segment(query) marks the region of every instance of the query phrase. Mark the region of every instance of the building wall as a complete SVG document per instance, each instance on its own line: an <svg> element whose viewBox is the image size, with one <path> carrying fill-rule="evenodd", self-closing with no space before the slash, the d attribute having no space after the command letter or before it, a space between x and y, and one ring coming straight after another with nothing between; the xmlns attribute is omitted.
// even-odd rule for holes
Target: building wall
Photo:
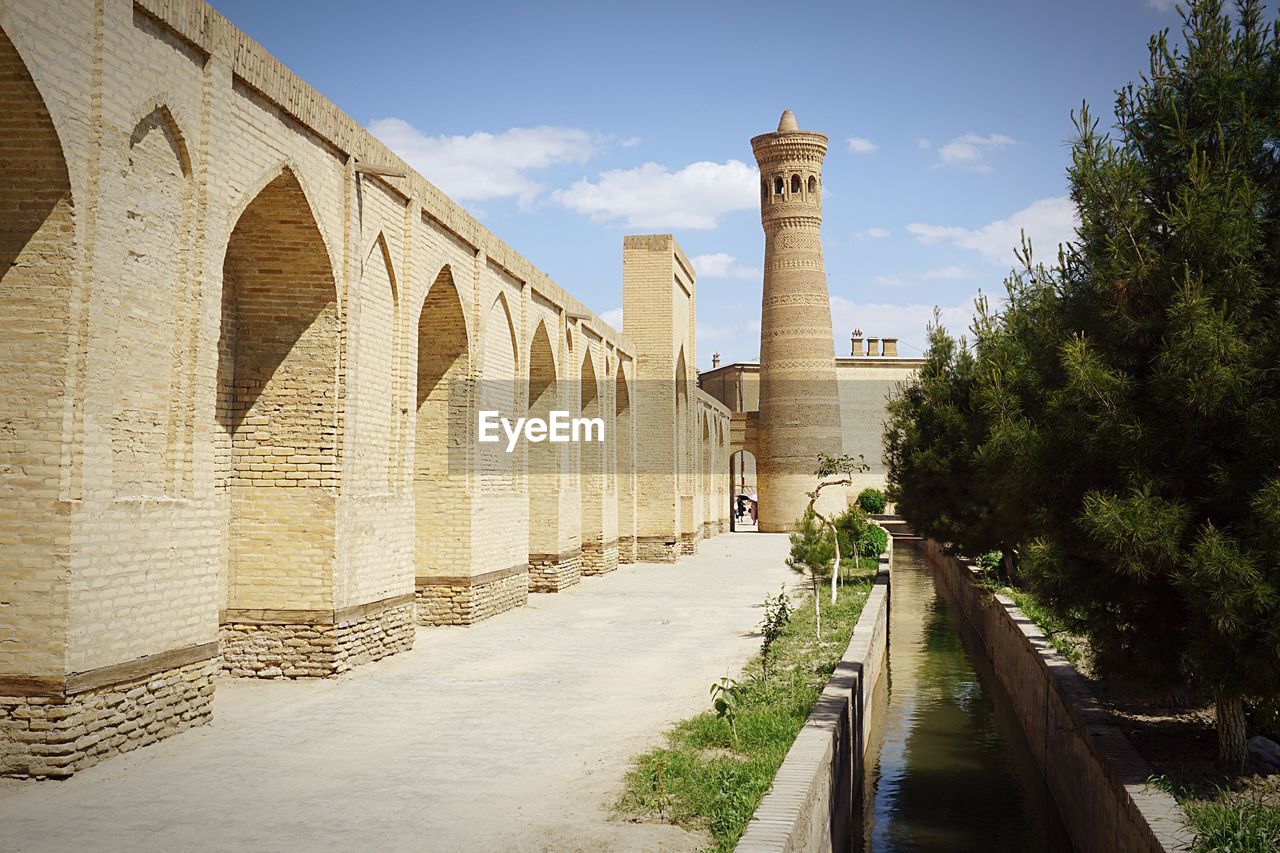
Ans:
<svg viewBox="0 0 1280 853"><path fill-rule="evenodd" d="M843 445L843 452L854 457L862 456L870 470L854 476L850 496L855 497L862 489L870 487L884 489L886 482L887 470L884 463L882 438L887 414L887 401L900 385L912 377L924 361L918 359L871 355L854 358L836 358L837 392L840 404ZM702 373L699 379L701 388L734 412L751 413L758 411L758 363L734 363ZM755 483L755 463L750 442L740 438L729 447L730 454L746 450L748 492ZM733 468L736 484L738 468Z"/></svg>
<svg viewBox="0 0 1280 853"><path fill-rule="evenodd" d="M64 775L130 745L100 693L128 682L166 691L164 733L208 719L214 670L265 678L331 675L410 646L414 623L471 623L527 601L535 542L546 541L571 574L587 529L600 566L635 557L635 536L657 525L668 535L704 533L712 517L698 465L708 465L695 424L727 424L727 412L695 388L692 267L667 237L663 274L627 286L628 315L652 353L608 326L207 5L197 0L67 0L53 17L41 0L0 2L0 458L0 611L0 774ZM475 413L481 404L523 415L535 333L541 329L557 381L557 409L578 407L583 359L597 375L597 408L610 426L584 481L582 448L559 454L549 486L532 482L526 456L477 452ZM640 366L660 363L669 390L679 352L685 356L688 403L683 420L643 418ZM76 731L28 726L31 706L70 704L111 748L32 749ZM665 302L665 310L637 312L634 306Z"/></svg>

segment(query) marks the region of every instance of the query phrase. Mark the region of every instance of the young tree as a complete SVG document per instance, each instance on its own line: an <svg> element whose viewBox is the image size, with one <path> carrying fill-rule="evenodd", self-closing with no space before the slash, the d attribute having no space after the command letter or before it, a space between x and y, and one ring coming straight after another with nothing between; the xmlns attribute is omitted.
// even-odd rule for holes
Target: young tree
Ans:
<svg viewBox="0 0 1280 853"><path fill-rule="evenodd" d="M821 640L820 582L832 569L834 560L836 543L826 524L809 507L798 523L795 531L790 534L791 551L785 563L794 571L806 574L810 580L814 603L816 626L816 636Z"/></svg>
<svg viewBox="0 0 1280 853"><path fill-rule="evenodd" d="M1006 557L1006 564L1011 572L1015 550L1022 532L1021 515L1002 511L999 494L992 486L991 468L980 452L988 433L988 418L977 396L979 363L963 338L956 340L941 326L937 312L928 329L929 343L924 365L890 400L884 442L890 497L899 512L916 531L956 551L972 555L999 549Z"/></svg>
<svg viewBox="0 0 1280 853"><path fill-rule="evenodd" d="M1149 75L1118 93L1116 136L1103 135L1085 107L1078 116L1069 183L1079 219L1078 238L1049 270L1030 263L1010 280L1008 306L979 316L976 400L987 425L977 452L1005 509L1014 505L1026 520L1022 566L1037 595L1089 636L1100 667L1201 686L1216 697L1220 763L1238 770L1245 759L1244 701L1280 695L1280 411L1280 25L1264 23L1256 0L1241 0L1233 23L1220 0L1197 0L1184 15L1185 49L1173 48L1165 32L1151 40Z"/></svg>

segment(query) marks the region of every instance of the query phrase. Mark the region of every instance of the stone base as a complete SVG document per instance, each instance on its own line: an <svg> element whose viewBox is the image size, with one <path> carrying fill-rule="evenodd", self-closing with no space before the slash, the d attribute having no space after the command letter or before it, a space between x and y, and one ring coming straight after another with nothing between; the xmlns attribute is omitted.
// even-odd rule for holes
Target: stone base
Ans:
<svg viewBox="0 0 1280 853"><path fill-rule="evenodd" d="M619 562L618 555L618 545L617 540L605 543L595 542L583 543L582 550L582 562L581 573L585 576L601 575L616 570Z"/></svg>
<svg viewBox="0 0 1280 853"><path fill-rule="evenodd" d="M680 534L680 553L684 555L692 555L697 553L698 543L701 537L700 531Z"/></svg>
<svg viewBox="0 0 1280 853"><path fill-rule="evenodd" d="M702 539L709 539L715 536L719 534L718 524L712 521L708 521L703 523L702 534Z"/></svg>
<svg viewBox="0 0 1280 853"><path fill-rule="evenodd" d="M264 678L319 678L330 677L412 647L414 639L414 603L408 595L336 611L281 611L229 610L224 614L222 628L222 669L233 676Z"/></svg>
<svg viewBox="0 0 1280 853"><path fill-rule="evenodd" d="M49 689L32 687L41 679L26 679L30 683L21 687L8 678L0 682L0 775L23 778L64 778L116 754L151 744L211 720L214 677L218 669L216 642L200 647L205 659L167 669L137 675L136 664L170 658L190 650L180 650L72 676ZM83 681L105 673L123 674L132 667L135 675L113 683L84 688ZM26 692L46 695L9 695Z"/></svg>
<svg viewBox="0 0 1280 853"><path fill-rule="evenodd" d="M621 564L628 564L637 562L637 555L636 538L632 536L620 537L618 541L618 562Z"/></svg>
<svg viewBox="0 0 1280 853"><path fill-rule="evenodd" d="M636 545L637 559L642 562L661 563L673 563L677 561L680 555L680 546L674 538L660 537L636 537Z"/></svg>
<svg viewBox="0 0 1280 853"><path fill-rule="evenodd" d="M522 565L469 578L418 577L416 594L417 624L430 626L449 625L469 625L526 604L530 589L530 572L528 566Z"/></svg>
<svg viewBox="0 0 1280 853"><path fill-rule="evenodd" d="M560 591L580 582L583 571L583 554L581 550L575 549L558 554L531 554L529 568L529 591L535 593L552 593Z"/></svg>

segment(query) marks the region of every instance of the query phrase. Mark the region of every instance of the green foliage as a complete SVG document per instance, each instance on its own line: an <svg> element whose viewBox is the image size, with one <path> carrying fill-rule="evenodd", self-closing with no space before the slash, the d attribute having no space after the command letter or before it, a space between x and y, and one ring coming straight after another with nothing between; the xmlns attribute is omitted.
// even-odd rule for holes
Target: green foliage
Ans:
<svg viewBox="0 0 1280 853"><path fill-rule="evenodd" d="M1196 837L1192 847L1193 851L1243 853L1273 853L1280 848L1280 810L1257 797L1234 797L1225 792L1217 800L1208 802L1188 800L1182 804L1196 833Z"/></svg>
<svg viewBox="0 0 1280 853"><path fill-rule="evenodd" d="M806 573L813 577L828 577L832 570L835 556L834 543L829 530L810 508L797 523L796 528L790 535L791 551L785 562L792 570L801 573Z"/></svg>
<svg viewBox="0 0 1280 853"><path fill-rule="evenodd" d="M1221 0L1194 0L1184 15L1184 48L1175 49L1164 32L1151 39L1149 73L1117 93L1115 136L1101 132L1086 105L1077 113L1069 181L1079 223L1076 242L1061 248L1053 265L1037 264L1025 242L1001 306L980 299L972 349L933 325L925 367L893 400L885 438L891 498L915 529L968 554L998 549L1043 606L1057 615L1067 630L1087 636L1097 669L1198 687L1229 703L1242 698L1264 701L1280 696L1280 432L1280 176L1280 24L1267 23L1257 0L1242 0L1228 16ZM1220 725L1220 759L1238 769L1243 758L1242 732Z"/></svg>
<svg viewBox="0 0 1280 853"><path fill-rule="evenodd" d="M718 718L727 721L730 727L732 738L737 740L736 717L738 705L738 681L726 676L711 684L710 691L713 707Z"/></svg>
<svg viewBox="0 0 1280 853"><path fill-rule="evenodd" d="M688 828L705 830L713 836L712 851L732 851L776 773L846 647L870 589L870 578L860 578L841 589L836 604L825 609L830 629L822 642L814 638L812 610L798 608L772 647L770 668L748 664L752 676L736 684L734 726L712 710L681 722L667 733L665 745L637 757L625 780L624 792L614 809L631 817L655 818Z"/></svg>
<svg viewBox="0 0 1280 853"><path fill-rule="evenodd" d="M866 488L861 491L857 497L857 505L865 512L869 514L880 514L884 512L887 504L885 493L879 489L871 488Z"/></svg>
<svg viewBox="0 0 1280 853"><path fill-rule="evenodd" d="M762 638L760 655L763 669L767 675L770 652L791 619L793 612L784 586L776 596L766 596L764 603L764 617L759 626Z"/></svg>
<svg viewBox="0 0 1280 853"><path fill-rule="evenodd" d="M861 556L873 560L878 560L879 556L887 550L889 542L889 535L885 529L877 525L868 525L863 535Z"/></svg>

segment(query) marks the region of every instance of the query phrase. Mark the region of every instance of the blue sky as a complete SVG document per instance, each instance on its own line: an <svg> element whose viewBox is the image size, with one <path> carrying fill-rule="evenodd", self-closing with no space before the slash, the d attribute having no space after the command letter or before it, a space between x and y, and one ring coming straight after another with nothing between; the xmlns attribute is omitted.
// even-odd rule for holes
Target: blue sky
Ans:
<svg viewBox="0 0 1280 853"><path fill-rule="evenodd" d="M967 326L972 297L980 290L1000 294L1020 225L1028 230L1047 261L1071 231L1071 209L1065 198L1072 110L1084 100L1109 124L1114 90L1145 70L1150 35L1181 23L1171 0L1004 0L812 3L483 3L212 0L216 8L384 141L539 267L595 310L620 323L622 236L672 231L698 267L699 366L706 369L715 350L728 362L757 357L763 241L750 137L774 129L783 108L793 108L802 128L826 132L831 139L824 175L824 244L838 354L847 354L849 329L902 339L902 354L919 354L926 320L937 304L954 332Z"/></svg>

